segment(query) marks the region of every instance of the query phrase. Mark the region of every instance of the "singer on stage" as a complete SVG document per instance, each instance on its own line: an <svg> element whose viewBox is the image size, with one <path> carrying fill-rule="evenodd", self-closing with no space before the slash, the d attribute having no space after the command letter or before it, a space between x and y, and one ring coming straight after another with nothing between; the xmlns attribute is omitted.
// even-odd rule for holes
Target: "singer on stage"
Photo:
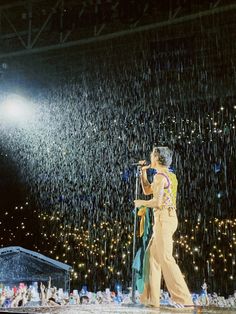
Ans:
<svg viewBox="0 0 236 314"><path fill-rule="evenodd" d="M141 183L144 195L153 195L153 198L147 201L143 200L135 200L135 207L138 208L142 206L153 208L154 219L153 232L145 254L145 260L144 267L147 273L144 282L144 289L140 299L141 303L147 305L156 307L160 307L160 294L161 272L162 272L168 290L170 294L174 306L179 307L193 307L192 298L183 276L175 260L172 255L173 247L173 242L172 237L177 228L178 222L176 212L176 204L177 188L178 182L175 174L169 171L168 169L172 162L172 158L173 152L167 147L154 147L150 155L151 163L149 166L143 166L141 169ZM157 170L157 174L154 175L153 184L148 183L146 171L149 167ZM146 164L142 160L140 164Z"/></svg>

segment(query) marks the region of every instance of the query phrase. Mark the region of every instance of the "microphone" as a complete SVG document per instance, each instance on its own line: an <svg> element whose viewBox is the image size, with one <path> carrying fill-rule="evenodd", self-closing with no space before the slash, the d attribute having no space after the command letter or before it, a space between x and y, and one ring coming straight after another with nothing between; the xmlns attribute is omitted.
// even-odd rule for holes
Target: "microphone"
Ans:
<svg viewBox="0 0 236 314"><path fill-rule="evenodd" d="M139 163L132 163L131 166L140 166L141 167L146 166L149 164L145 161L143 164Z"/></svg>

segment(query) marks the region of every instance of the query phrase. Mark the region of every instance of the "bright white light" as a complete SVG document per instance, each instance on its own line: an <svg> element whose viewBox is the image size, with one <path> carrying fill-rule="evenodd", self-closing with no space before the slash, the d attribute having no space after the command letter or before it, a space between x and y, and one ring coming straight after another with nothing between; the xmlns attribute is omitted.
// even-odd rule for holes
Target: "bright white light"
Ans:
<svg viewBox="0 0 236 314"><path fill-rule="evenodd" d="M10 122L26 122L32 117L33 109L31 104L23 97L19 95L13 94L6 97L1 107L1 116L6 120Z"/></svg>

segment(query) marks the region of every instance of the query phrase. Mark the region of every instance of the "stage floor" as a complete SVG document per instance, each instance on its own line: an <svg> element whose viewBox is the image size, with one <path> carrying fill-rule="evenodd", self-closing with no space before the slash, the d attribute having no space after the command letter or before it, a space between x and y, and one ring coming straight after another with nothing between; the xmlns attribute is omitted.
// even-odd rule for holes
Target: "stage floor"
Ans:
<svg viewBox="0 0 236 314"><path fill-rule="evenodd" d="M194 310L186 309L172 309L162 308L160 309L144 308L137 306L113 305L82 305L78 306L71 306L52 308L33 308L11 309L0 309L0 313L35 313L42 314L40 313L47 314L96 314L94 313L103 314L103 313L108 314L153 314L157 313L161 314L184 313L199 314L197 313L206 314L229 314L236 313L236 309L214 308L199 308Z"/></svg>

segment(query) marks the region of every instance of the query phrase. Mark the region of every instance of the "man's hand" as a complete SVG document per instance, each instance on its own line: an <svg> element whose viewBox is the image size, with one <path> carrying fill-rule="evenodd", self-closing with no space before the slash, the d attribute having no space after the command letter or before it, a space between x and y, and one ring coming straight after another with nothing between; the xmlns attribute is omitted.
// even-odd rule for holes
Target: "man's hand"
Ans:
<svg viewBox="0 0 236 314"><path fill-rule="evenodd" d="M143 200L134 200L135 206L135 208L138 208L142 206L143 202Z"/></svg>
<svg viewBox="0 0 236 314"><path fill-rule="evenodd" d="M147 161L146 163L146 160L142 160L140 161L139 162L140 166L141 164L141 170L146 170L150 168L150 165L146 165Z"/></svg>

